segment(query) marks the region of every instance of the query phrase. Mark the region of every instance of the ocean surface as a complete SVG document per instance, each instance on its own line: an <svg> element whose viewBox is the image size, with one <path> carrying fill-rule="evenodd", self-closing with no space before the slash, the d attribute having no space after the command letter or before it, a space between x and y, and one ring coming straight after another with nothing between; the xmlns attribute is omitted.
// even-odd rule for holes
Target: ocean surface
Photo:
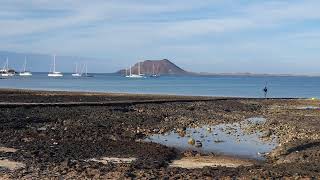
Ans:
<svg viewBox="0 0 320 180"><path fill-rule="evenodd" d="M162 76L158 78L130 79L114 74L93 74L94 77L73 78L70 74L64 74L64 77L60 78L51 78L47 77L47 73L33 73L33 77L21 77L17 76L5 79L0 79L0 88L16 88L23 89L46 90L80 91L97 92L129 93L148 94L161 94L184 95L209 96L221 96L244 97L263 97L263 91L262 91L267 81L269 90L268 97L289 97L312 98L310 97L320 98L320 77L279 77L261 76L257 77L243 76Z"/></svg>

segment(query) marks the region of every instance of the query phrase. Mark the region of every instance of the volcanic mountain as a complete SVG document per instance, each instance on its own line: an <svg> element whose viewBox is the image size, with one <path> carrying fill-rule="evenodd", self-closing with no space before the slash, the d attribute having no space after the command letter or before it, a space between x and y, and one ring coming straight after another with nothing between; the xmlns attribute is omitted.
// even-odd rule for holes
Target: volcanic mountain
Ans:
<svg viewBox="0 0 320 180"><path fill-rule="evenodd" d="M138 74L139 68L139 63L140 65L140 72L143 74L149 74L147 75L154 74L177 75L181 75L190 74L190 73L184 70L173 63L167 59L162 59L164 60L144 60L146 61L136 63L131 69L133 74ZM116 73L125 74L126 74L126 69L123 69L119 71ZM129 67L127 70L127 73L129 73Z"/></svg>

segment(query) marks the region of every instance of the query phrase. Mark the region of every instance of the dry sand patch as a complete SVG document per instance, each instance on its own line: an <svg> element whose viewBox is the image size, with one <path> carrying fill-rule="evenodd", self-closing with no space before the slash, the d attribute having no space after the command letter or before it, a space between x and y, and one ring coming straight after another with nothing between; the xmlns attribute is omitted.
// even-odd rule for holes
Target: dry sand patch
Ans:
<svg viewBox="0 0 320 180"><path fill-rule="evenodd" d="M251 166L255 163L253 161L236 158L232 157L222 156L197 156L193 157L184 157L178 160L174 160L170 165L170 167L177 167L189 169L194 169L206 167L206 166L211 167L223 166L226 167L232 167L247 166Z"/></svg>

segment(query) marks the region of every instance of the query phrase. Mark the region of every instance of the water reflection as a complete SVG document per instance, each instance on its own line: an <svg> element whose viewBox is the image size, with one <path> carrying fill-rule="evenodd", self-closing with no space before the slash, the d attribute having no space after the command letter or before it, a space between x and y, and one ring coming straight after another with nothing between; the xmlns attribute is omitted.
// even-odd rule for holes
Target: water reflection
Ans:
<svg viewBox="0 0 320 180"><path fill-rule="evenodd" d="M247 127L254 125L261 125L267 121L263 118L251 118L241 123L226 124L222 124L214 126L204 126L200 128L188 128L184 131L180 131L178 132L174 131L164 134L156 134L149 137L144 141L159 143L170 147L174 147L181 150L194 150L206 153L212 152L216 153L220 153L226 155L233 155L256 159L264 159L262 154L272 151L276 145L276 138L271 138L267 141L265 140L261 140L262 135L263 137L264 132L257 132L249 133L243 130Z"/></svg>

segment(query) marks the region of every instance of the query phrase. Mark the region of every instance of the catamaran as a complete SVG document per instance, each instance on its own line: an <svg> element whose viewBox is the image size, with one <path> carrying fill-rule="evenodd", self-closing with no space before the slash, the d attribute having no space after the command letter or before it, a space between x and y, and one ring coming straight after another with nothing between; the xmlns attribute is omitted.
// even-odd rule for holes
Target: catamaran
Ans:
<svg viewBox="0 0 320 180"><path fill-rule="evenodd" d="M7 57L6 62L3 67L4 68L0 70L0 76L5 77L11 77L15 75L15 71L11 69L9 69L9 61Z"/></svg>
<svg viewBox="0 0 320 180"><path fill-rule="evenodd" d="M57 72L55 68L55 60L56 56L54 54L53 59L53 65L52 72L50 72L48 74L49 77L61 77L64 75L60 72ZM49 70L51 71L51 69Z"/></svg>
<svg viewBox="0 0 320 180"><path fill-rule="evenodd" d="M145 78L145 75L141 73L140 64L139 62L138 70L138 74L132 74L132 68L130 65L130 74L125 76L128 78Z"/></svg>
<svg viewBox="0 0 320 180"><path fill-rule="evenodd" d="M25 61L23 67L23 72L22 70L19 74L19 76L22 76L27 77L32 76L32 73L31 72L26 70L27 60L25 56Z"/></svg>
<svg viewBox="0 0 320 180"><path fill-rule="evenodd" d="M76 63L75 73L72 74L73 77L81 77L82 76L82 72L78 71L78 64ZM81 68L80 67L80 69L81 69Z"/></svg>

